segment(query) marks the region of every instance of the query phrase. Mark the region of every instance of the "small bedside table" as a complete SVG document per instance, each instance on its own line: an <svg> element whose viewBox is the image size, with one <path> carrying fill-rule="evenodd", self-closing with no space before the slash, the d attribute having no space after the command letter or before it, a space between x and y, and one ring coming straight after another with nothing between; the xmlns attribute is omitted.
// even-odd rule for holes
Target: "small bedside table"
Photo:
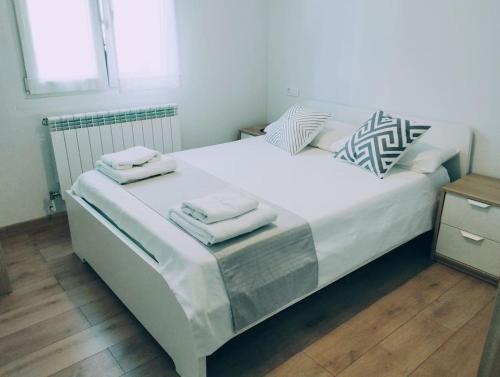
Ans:
<svg viewBox="0 0 500 377"><path fill-rule="evenodd" d="M437 217L432 255L434 259L488 281L497 284L500 276L500 180L483 176L472 174L443 187Z"/></svg>
<svg viewBox="0 0 500 377"><path fill-rule="evenodd" d="M244 128L240 130L240 139L250 138L253 137L265 135L264 128L266 127L251 127L249 128Z"/></svg>

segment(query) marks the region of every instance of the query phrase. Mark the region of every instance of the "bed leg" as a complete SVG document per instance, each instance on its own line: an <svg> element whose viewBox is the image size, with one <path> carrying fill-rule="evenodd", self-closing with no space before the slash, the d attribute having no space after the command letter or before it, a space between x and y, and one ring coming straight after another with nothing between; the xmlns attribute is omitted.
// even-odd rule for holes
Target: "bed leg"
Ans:
<svg viewBox="0 0 500 377"><path fill-rule="evenodd" d="M73 249L74 254L77 256L82 263L86 263L86 261L77 251Z"/></svg>
<svg viewBox="0 0 500 377"><path fill-rule="evenodd" d="M206 356L201 358L183 358L183 360L174 360L175 367L178 374L182 377L207 377L206 362Z"/></svg>

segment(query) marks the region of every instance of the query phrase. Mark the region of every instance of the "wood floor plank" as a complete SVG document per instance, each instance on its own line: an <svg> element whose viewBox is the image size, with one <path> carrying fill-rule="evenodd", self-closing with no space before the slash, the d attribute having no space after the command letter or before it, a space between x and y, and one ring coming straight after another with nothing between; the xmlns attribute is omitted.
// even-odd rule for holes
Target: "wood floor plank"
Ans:
<svg viewBox="0 0 500 377"><path fill-rule="evenodd" d="M107 295L99 299L88 304L81 306L80 309L91 324L95 325L120 313L126 311L125 307L116 296L112 295Z"/></svg>
<svg viewBox="0 0 500 377"><path fill-rule="evenodd" d="M12 310L38 302L59 293L63 292L56 279L52 277L14 291L8 295L0 296L0 315Z"/></svg>
<svg viewBox="0 0 500 377"><path fill-rule="evenodd" d="M57 294L35 303L12 310L0 315L0 337L3 337L50 318L93 301L110 294L109 290L102 286L101 282L94 282L94 283L69 291Z"/></svg>
<svg viewBox="0 0 500 377"><path fill-rule="evenodd" d="M47 265L41 256L35 251L28 255L23 256L16 259L7 264L10 275L15 276L21 274L27 270L33 271L38 270L47 270Z"/></svg>
<svg viewBox="0 0 500 377"><path fill-rule="evenodd" d="M111 347L110 351L122 369L126 372L130 371L150 361L163 354L163 350L150 335L144 332L142 334L129 338Z"/></svg>
<svg viewBox="0 0 500 377"><path fill-rule="evenodd" d="M495 287L472 277L466 277L458 284L447 292L425 309L434 320L453 330L458 330L488 304L495 296Z"/></svg>
<svg viewBox="0 0 500 377"><path fill-rule="evenodd" d="M67 242L71 240L69 229L68 225L64 224L53 228L45 229L40 229L39 231L33 232L30 235L34 245L40 248L51 246L63 242Z"/></svg>
<svg viewBox="0 0 500 377"><path fill-rule="evenodd" d="M453 333L451 330L434 321L432 317L422 312L401 327L380 343L380 346L390 352L394 361L404 373L402 376L406 376L412 371L449 339Z"/></svg>
<svg viewBox="0 0 500 377"><path fill-rule="evenodd" d="M50 246L62 242L66 242L70 240L69 226L66 222L61 224L56 224L52 226L42 227L29 233L30 237L35 245L40 248Z"/></svg>
<svg viewBox="0 0 500 377"><path fill-rule="evenodd" d="M74 364L50 376L53 377L116 377L121 376L123 372L117 363L108 351L106 350L79 362Z"/></svg>
<svg viewBox="0 0 500 377"><path fill-rule="evenodd" d="M493 302L491 302L470 321L459 330L440 348L419 366L411 375L411 377L475 377L478 369L491 318L493 307Z"/></svg>
<svg viewBox="0 0 500 377"><path fill-rule="evenodd" d="M68 221L65 213L61 213L55 215L50 218L44 218L26 222L6 227L0 229L0 239L3 239L12 237L22 235L29 237L40 232L49 232L62 226L65 225L67 226Z"/></svg>
<svg viewBox="0 0 500 377"><path fill-rule="evenodd" d="M52 273L52 274L57 275L66 272L70 272L76 274L80 273L85 270L91 268L86 264L84 263L73 253L47 262L48 267Z"/></svg>
<svg viewBox="0 0 500 377"><path fill-rule="evenodd" d="M29 377L45 377L67 368L96 354L121 341L137 334L141 329L137 322L128 315L124 314L115 317L98 325L66 338L31 354L16 360L4 366L0 367L0 375L4 377L18 376Z"/></svg>
<svg viewBox="0 0 500 377"><path fill-rule="evenodd" d="M371 351L342 371L337 377L365 377L369 376L386 377L399 377L404 376L405 371L401 367L396 361L391 352L390 352L378 345L376 345Z"/></svg>
<svg viewBox="0 0 500 377"><path fill-rule="evenodd" d="M44 268L42 269L38 269L31 271L27 270L18 275L14 275L14 276L11 280L13 290L16 290L20 288L25 287L29 285L35 284L40 281L50 278L52 275L49 270ZM10 273L9 271L9 276L13 276Z"/></svg>
<svg viewBox="0 0 500 377"><path fill-rule="evenodd" d="M66 256L73 254L73 250L71 242L72 241L68 241L56 243L56 244L44 247L39 249L40 253L47 262L53 260Z"/></svg>
<svg viewBox="0 0 500 377"><path fill-rule="evenodd" d="M80 307L87 304L95 301L99 299L108 295L112 294L112 292L101 279L94 281L87 284L79 286L78 288L72 289L64 292L68 298L74 305L76 307Z"/></svg>
<svg viewBox="0 0 500 377"><path fill-rule="evenodd" d="M23 261L32 257L39 254L34 246L30 245L24 245L23 247L19 247L11 248L7 251L4 251L4 256L3 260L7 266Z"/></svg>
<svg viewBox="0 0 500 377"><path fill-rule="evenodd" d="M331 377L334 375L331 374L305 354L303 353L298 353L280 366L272 371L265 376L268 377Z"/></svg>
<svg viewBox="0 0 500 377"><path fill-rule="evenodd" d="M435 264L396 290L385 296L374 304L305 349L305 353L333 374L336 375L358 359L371 348L377 344L453 286L463 279L463 275L439 264Z"/></svg>
<svg viewBox="0 0 500 377"><path fill-rule="evenodd" d="M78 272L70 271L65 271L54 275L64 290L70 290L83 285L90 283L99 279L97 274L87 266L86 268Z"/></svg>
<svg viewBox="0 0 500 377"><path fill-rule="evenodd" d="M409 321L376 346L370 350L339 374L340 377L355 376L361 376L368 371L375 376L382 376L388 373L392 376L405 377L437 349L452 335L452 331L445 327L435 322L425 314L421 313ZM379 361L382 354L384 362ZM386 369L390 367L390 372Z"/></svg>
<svg viewBox="0 0 500 377"><path fill-rule="evenodd" d="M2 237L1 240L2 245L4 249L8 249L12 247L24 247L25 245L32 244L32 241L28 234L22 233L24 234L18 234L10 236L8 235Z"/></svg>
<svg viewBox="0 0 500 377"><path fill-rule="evenodd" d="M175 371L175 367L171 359L165 354L123 375L125 377L180 377Z"/></svg>
<svg viewBox="0 0 500 377"><path fill-rule="evenodd" d="M21 287L36 283L40 281L51 277L52 275L45 262L40 255L34 255L28 259L19 261L8 266L8 271L12 286L14 290L21 288Z"/></svg>
<svg viewBox="0 0 500 377"><path fill-rule="evenodd" d="M84 315L78 310L71 310L55 316L47 320L38 323L4 337L0 337L0 366L8 363L20 358L67 337L91 327Z"/></svg>

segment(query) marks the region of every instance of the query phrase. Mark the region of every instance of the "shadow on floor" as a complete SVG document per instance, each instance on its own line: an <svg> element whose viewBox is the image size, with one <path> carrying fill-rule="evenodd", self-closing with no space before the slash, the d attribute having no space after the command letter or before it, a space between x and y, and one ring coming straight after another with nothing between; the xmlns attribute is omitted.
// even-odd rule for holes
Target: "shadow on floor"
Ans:
<svg viewBox="0 0 500 377"><path fill-rule="evenodd" d="M331 331L380 298L397 288L417 274L430 266L433 262L429 259L432 237L429 232L396 249L287 309L230 341L207 359L209 376L228 377L254 377L261 376L275 368L312 343Z"/></svg>

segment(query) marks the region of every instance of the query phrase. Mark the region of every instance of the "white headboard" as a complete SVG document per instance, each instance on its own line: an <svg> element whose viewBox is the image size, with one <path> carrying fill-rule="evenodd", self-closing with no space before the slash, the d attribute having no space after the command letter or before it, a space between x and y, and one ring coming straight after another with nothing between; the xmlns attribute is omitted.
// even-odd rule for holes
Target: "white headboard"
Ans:
<svg viewBox="0 0 500 377"><path fill-rule="evenodd" d="M383 109L395 116L399 116L420 122L432 125L432 128L421 138L428 143L440 147L456 147L460 152L456 157L450 160L444 165L447 170L452 181L469 174L471 162L471 151L473 139L473 135L472 128L464 125L424 119L395 112L391 112L390 109ZM305 106L319 110L331 113L334 119L348 123L361 126L377 109L372 109L360 108L333 103L311 100L303 101Z"/></svg>

